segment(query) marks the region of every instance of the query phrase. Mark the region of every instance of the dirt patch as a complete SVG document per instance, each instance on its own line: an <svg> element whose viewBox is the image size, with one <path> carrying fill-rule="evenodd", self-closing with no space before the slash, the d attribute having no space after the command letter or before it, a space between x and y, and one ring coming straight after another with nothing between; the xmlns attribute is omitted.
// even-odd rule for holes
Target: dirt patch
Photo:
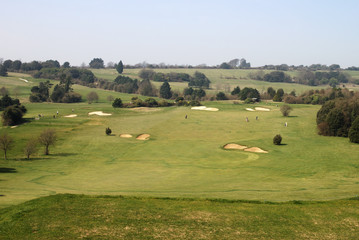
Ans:
<svg viewBox="0 0 359 240"><path fill-rule="evenodd" d="M247 148L243 150L246 151L251 152L262 153L268 153L268 151L265 151L260 148L256 147L250 147L252 148Z"/></svg>
<svg viewBox="0 0 359 240"><path fill-rule="evenodd" d="M219 111L219 109L217 108L208 108L205 106L198 106L190 108L193 110L197 110L212 111Z"/></svg>
<svg viewBox="0 0 359 240"><path fill-rule="evenodd" d="M109 116L113 114L109 113L104 113L101 111L96 111L88 113L88 115L92 115L105 116Z"/></svg>
<svg viewBox="0 0 359 240"><path fill-rule="evenodd" d="M153 112L162 110L160 108L156 108L142 107L138 107L134 108L131 108L130 110L138 112Z"/></svg>
<svg viewBox="0 0 359 240"><path fill-rule="evenodd" d="M132 138L132 135L130 134L120 134L120 137L123 138Z"/></svg>
<svg viewBox="0 0 359 240"><path fill-rule="evenodd" d="M138 136L135 138L138 140L148 140L150 136L149 134L142 134Z"/></svg>
<svg viewBox="0 0 359 240"><path fill-rule="evenodd" d="M77 115L75 114L70 114L72 115L67 115L63 117L72 118L77 117Z"/></svg>
<svg viewBox="0 0 359 240"><path fill-rule="evenodd" d="M247 146L239 145L240 144L235 144L231 143L233 144L228 144L224 145L224 148L227 149L237 149L242 150L247 148Z"/></svg>
<svg viewBox="0 0 359 240"><path fill-rule="evenodd" d="M258 111L270 111L270 109L261 107L255 107L255 110Z"/></svg>

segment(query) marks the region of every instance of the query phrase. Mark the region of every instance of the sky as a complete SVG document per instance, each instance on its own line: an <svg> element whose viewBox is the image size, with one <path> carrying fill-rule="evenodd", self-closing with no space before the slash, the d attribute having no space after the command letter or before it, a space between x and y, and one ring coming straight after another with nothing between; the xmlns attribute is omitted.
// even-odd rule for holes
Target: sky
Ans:
<svg viewBox="0 0 359 240"><path fill-rule="evenodd" d="M359 66L359 0L353 0L233 0L174 0L170 1L162 0L117 0L71 0L34 0L30 1L20 0L0 0L1 11L0 38L0 58L29 62L33 60L43 61L51 59L61 62L69 61L72 66L79 66L83 63L87 64L94 58L102 58L105 64L122 60L124 64L135 64L141 62L192 65L206 64L210 66L217 65L235 58L245 58L253 67L274 64L302 65L321 64L339 64L343 67Z"/></svg>

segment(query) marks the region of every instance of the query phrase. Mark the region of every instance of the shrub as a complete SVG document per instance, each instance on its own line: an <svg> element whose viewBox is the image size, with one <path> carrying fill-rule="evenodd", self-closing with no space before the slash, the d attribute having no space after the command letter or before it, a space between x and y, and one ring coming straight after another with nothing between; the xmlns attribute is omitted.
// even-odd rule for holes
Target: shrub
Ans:
<svg viewBox="0 0 359 240"><path fill-rule="evenodd" d="M216 100L228 100L228 99L224 92L219 92L216 96Z"/></svg>
<svg viewBox="0 0 359 240"><path fill-rule="evenodd" d="M281 134L280 136L279 134L277 135L273 138L273 143L276 145L280 145L282 140Z"/></svg>
<svg viewBox="0 0 359 240"><path fill-rule="evenodd" d="M353 122L351 128L349 130L349 138L351 142L355 143L359 143L359 115Z"/></svg>
<svg viewBox="0 0 359 240"><path fill-rule="evenodd" d="M23 119L22 118L24 114L25 114L27 110L26 109L23 105L13 105L7 107L2 114L2 119L4 127L5 126L12 126L21 123Z"/></svg>
<svg viewBox="0 0 359 240"><path fill-rule="evenodd" d="M122 100L120 98L116 98L112 104L113 107L116 108L121 108L123 105Z"/></svg>
<svg viewBox="0 0 359 240"><path fill-rule="evenodd" d="M106 135L110 135L112 132L112 131L108 126L108 129L107 127L105 131Z"/></svg>
<svg viewBox="0 0 359 240"><path fill-rule="evenodd" d="M283 105L280 107L280 111L282 112L282 115L286 117L290 115L288 114L293 110L291 109L293 108L288 105Z"/></svg>

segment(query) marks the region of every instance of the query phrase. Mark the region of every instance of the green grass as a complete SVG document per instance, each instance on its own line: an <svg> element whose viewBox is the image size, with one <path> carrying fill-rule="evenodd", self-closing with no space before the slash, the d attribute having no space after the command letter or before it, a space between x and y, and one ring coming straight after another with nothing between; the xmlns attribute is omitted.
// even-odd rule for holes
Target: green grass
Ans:
<svg viewBox="0 0 359 240"><path fill-rule="evenodd" d="M5 239L77 239L81 238L90 239L356 239L359 234L359 200L341 200L325 202L304 202L270 203L218 200L147 198L71 195L67 194L41 198L0 210L0 238Z"/></svg>

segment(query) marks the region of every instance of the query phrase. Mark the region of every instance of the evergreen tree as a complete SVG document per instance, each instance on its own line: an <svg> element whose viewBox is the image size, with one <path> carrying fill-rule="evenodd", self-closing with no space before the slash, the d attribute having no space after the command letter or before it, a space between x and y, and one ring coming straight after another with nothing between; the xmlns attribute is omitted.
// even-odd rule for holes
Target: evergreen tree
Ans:
<svg viewBox="0 0 359 240"><path fill-rule="evenodd" d="M160 88L160 97L167 99L170 99L172 96L172 94L170 86L168 82L166 81L165 81Z"/></svg>
<svg viewBox="0 0 359 240"><path fill-rule="evenodd" d="M121 60L116 67L116 71L117 70L119 74L122 74L123 70L123 64Z"/></svg>
<svg viewBox="0 0 359 240"><path fill-rule="evenodd" d="M0 76L7 76L7 68L5 66L1 65L0 66Z"/></svg>
<svg viewBox="0 0 359 240"><path fill-rule="evenodd" d="M359 143L359 115L353 122L351 128L349 130L349 138L351 142L355 143Z"/></svg>

